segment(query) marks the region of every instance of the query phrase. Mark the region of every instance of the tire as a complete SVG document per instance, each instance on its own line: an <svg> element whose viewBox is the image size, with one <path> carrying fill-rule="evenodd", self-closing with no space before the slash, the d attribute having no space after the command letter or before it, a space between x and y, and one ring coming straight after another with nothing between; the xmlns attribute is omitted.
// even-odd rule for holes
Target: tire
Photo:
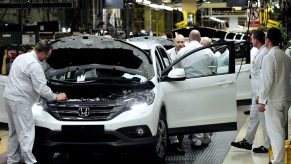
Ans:
<svg viewBox="0 0 291 164"><path fill-rule="evenodd" d="M34 144L33 149L33 154L35 157L38 163L43 164L51 164L53 163L54 151L50 148L43 145L44 142L43 135L39 135L37 132L38 135L36 135Z"/></svg>
<svg viewBox="0 0 291 164"><path fill-rule="evenodd" d="M154 145L152 156L154 161L162 163L165 160L167 147L168 145L168 128L166 118L164 113L160 113L158 124L157 133L156 138L157 136L157 141L155 147Z"/></svg>

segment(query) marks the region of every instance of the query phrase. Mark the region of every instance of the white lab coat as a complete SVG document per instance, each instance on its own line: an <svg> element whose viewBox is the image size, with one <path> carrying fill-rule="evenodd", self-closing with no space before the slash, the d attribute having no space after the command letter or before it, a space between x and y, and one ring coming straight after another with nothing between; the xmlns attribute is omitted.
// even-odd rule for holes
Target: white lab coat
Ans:
<svg viewBox="0 0 291 164"><path fill-rule="evenodd" d="M215 54L215 56L217 59L218 63L218 67L228 66L229 64L229 51L227 48L221 55L221 52L217 51Z"/></svg>
<svg viewBox="0 0 291 164"><path fill-rule="evenodd" d="M172 48L168 50L167 49L167 53L168 53L171 60L171 62L172 62L178 58L178 52L176 51L176 47L174 47Z"/></svg>
<svg viewBox="0 0 291 164"><path fill-rule="evenodd" d="M273 158L272 163L284 163L284 152L285 128L287 121L287 117L288 109L290 105L291 97L290 77L291 67L291 62L287 55L277 46L270 48L268 53L263 60L259 83L260 83L258 92L259 96L259 103L264 104L266 109L264 113L265 115L266 128L270 139L273 152Z"/></svg>
<svg viewBox="0 0 291 164"><path fill-rule="evenodd" d="M8 81L3 95L5 98L6 106L8 110L9 126L9 136L8 143L7 162L8 164L12 163L19 162L21 155L23 156L25 163L29 164L37 162L32 152L35 134L34 121L32 112L31 107L41 96L51 101L56 99L56 95L52 91L47 85L47 81L45 77L44 71L34 51L32 51L25 54L23 54L17 57L12 64L12 66L8 77Z"/></svg>
<svg viewBox="0 0 291 164"><path fill-rule="evenodd" d="M290 46L285 50L285 54L291 59L291 46Z"/></svg>
<svg viewBox="0 0 291 164"><path fill-rule="evenodd" d="M191 55L182 60L180 66L184 68L186 72L186 77L189 78L194 77L205 76L213 74L213 71L212 66L213 68L215 62L215 58L213 52L208 48L197 52L196 53ZM184 47L179 51L178 56L180 57L191 51L200 47L202 47L202 45L198 42L194 40L195 41L191 41L186 47Z"/></svg>
<svg viewBox="0 0 291 164"><path fill-rule="evenodd" d="M258 125L260 124L262 128L263 132L264 139L263 146L267 148L271 147L270 146L270 141L267 133L266 128L264 113L258 111L258 108L256 102L256 96L258 95L259 77L261 67L263 59L263 58L268 52L268 50L264 44L258 51L254 51L257 53L252 55L251 66L251 85L253 93L251 108L250 112L250 116L245 138L244 138L248 143L253 144Z"/></svg>
<svg viewBox="0 0 291 164"><path fill-rule="evenodd" d="M250 60L253 61L254 60L254 56L257 55L258 51L259 50L255 47L252 47L251 51L250 49ZM251 68L252 66L252 61L251 63Z"/></svg>

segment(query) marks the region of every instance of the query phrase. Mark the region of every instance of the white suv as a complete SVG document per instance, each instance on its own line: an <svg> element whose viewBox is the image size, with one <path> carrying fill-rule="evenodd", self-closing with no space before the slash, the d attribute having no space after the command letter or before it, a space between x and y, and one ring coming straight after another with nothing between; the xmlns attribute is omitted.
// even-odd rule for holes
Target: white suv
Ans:
<svg viewBox="0 0 291 164"><path fill-rule="evenodd" d="M54 92L63 92L67 94L68 100L60 102L48 102L43 99L32 107L36 128L36 138L34 151L39 161L47 161L57 151L78 149L98 151L111 150L135 150L138 146L149 150L147 156L160 161L164 160L166 151L168 134L220 131L237 129L234 56L230 55L231 62L226 73L201 77L187 78L184 68L172 69L172 65L168 67L166 61L169 60L164 48L160 44L150 41L139 44L143 49L121 40L96 36L74 36L63 38L53 43L53 51L50 57L44 65L44 69L48 80L48 84ZM0 122L8 123L2 95L8 75L0 75L0 114ZM233 46L233 43L228 43L228 46Z"/></svg>

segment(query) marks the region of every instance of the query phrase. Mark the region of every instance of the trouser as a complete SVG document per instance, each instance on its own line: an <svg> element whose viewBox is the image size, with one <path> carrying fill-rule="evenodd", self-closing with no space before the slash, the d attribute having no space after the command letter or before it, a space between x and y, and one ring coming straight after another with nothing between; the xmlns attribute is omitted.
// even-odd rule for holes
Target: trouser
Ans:
<svg viewBox="0 0 291 164"><path fill-rule="evenodd" d="M269 103L266 105L265 116L266 128L269 136L270 138L273 155L272 164L284 164L284 160L285 146L284 147L285 139L285 128L288 118L288 114L289 104L287 103Z"/></svg>
<svg viewBox="0 0 291 164"><path fill-rule="evenodd" d="M263 146L267 148L271 147L270 146L270 140L268 134L266 130L266 126L264 113L258 111L258 106L256 103L256 96L254 95L252 99L252 101L250 113L248 126L246 131L246 135L244 139L248 142L248 143L253 144L253 143L256 133L259 124L260 124L262 128L264 140Z"/></svg>
<svg viewBox="0 0 291 164"><path fill-rule="evenodd" d="M19 162L21 158L23 158L25 163L28 164L36 163L37 162L33 154L32 155L32 150L34 142L35 134L35 126L32 111L31 109L32 105L31 103L26 104L6 99L5 104L8 110L7 112L8 114L9 137L8 140L7 163L8 164L12 164L17 163Z"/></svg>
<svg viewBox="0 0 291 164"><path fill-rule="evenodd" d="M169 140L170 144L180 143L178 144L181 146L183 141L184 135L178 135L174 136L169 136Z"/></svg>
<svg viewBox="0 0 291 164"><path fill-rule="evenodd" d="M207 144L206 145L210 143L211 141L211 135L213 134L209 133L194 133L196 134L192 134L190 137L190 138L194 144L194 145L199 146L203 144Z"/></svg>

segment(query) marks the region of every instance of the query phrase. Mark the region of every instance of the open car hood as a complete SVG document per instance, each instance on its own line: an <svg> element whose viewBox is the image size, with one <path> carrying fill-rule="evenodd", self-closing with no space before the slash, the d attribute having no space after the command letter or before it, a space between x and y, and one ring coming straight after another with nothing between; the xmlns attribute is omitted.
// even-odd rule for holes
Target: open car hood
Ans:
<svg viewBox="0 0 291 164"><path fill-rule="evenodd" d="M121 68L126 71L127 69L145 77L150 78L154 76L154 72L151 59L146 52L128 43L121 40L99 36L93 36L74 36L62 38L52 43L53 49L51 56L47 59L46 64L48 68L46 68L51 75L62 70L66 69L70 67L81 66L93 64L98 65L105 66L111 69L117 68Z"/></svg>

